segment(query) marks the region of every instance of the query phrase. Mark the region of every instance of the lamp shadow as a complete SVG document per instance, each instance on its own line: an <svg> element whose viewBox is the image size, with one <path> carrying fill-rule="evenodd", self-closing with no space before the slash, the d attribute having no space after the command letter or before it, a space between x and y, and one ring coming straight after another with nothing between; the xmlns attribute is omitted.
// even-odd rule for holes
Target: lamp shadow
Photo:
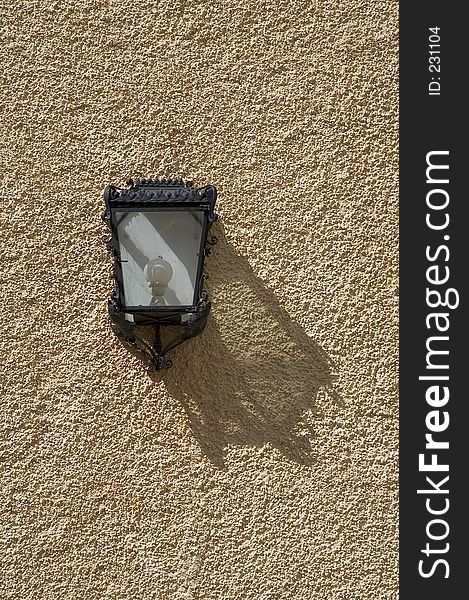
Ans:
<svg viewBox="0 0 469 600"><path fill-rule="evenodd" d="M170 352L174 365L172 369L150 375L155 380L163 380L168 391L185 409L192 431L204 453L215 466L223 469L227 447L231 445L261 447L268 443L289 459L301 464L310 465L315 463L312 444L314 438L313 421L318 414L316 400L319 391L324 390L337 404L341 404L340 396L334 389L333 365L324 350L304 332L279 303L273 292L256 276L246 259L238 255L226 239L221 225L217 223L213 231L219 241L206 265L210 278L207 286L212 302L212 312L204 333Z"/></svg>

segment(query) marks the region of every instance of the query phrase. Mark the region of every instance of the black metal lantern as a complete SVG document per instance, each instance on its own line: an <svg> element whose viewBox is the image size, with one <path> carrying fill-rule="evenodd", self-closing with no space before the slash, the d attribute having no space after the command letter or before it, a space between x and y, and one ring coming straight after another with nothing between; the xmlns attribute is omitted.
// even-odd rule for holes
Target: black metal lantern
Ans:
<svg viewBox="0 0 469 600"><path fill-rule="evenodd" d="M133 347L147 355L150 367L157 370L170 367L172 363L165 355L171 349L188 339L201 333L205 327L210 309L210 301L202 286L206 275L204 271L204 257L210 253L210 246L216 243L216 236L208 237L209 228L217 218L214 211L217 194L216 187L209 185L201 188L193 187L191 181L160 179L127 181L128 190L109 185L104 191L105 211L102 216L113 234L106 243L114 258L113 272L114 289L108 302L108 309L116 334Z"/></svg>

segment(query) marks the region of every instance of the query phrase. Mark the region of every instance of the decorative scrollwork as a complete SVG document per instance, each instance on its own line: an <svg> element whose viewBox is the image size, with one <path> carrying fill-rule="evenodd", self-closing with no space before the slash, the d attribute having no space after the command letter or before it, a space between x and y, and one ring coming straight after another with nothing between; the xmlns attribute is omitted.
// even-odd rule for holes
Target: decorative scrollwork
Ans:
<svg viewBox="0 0 469 600"><path fill-rule="evenodd" d="M213 235L212 235L210 239L211 240L207 239L206 244L207 244L204 249L204 254L207 256L211 255L212 249L211 247L207 247L207 245L210 246L214 246L218 241L218 240L217 236Z"/></svg>
<svg viewBox="0 0 469 600"><path fill-rule="evenodd" d="M114 254L114 250L112 242L112 237L110 238L107 237L109 236L103 236L102 238L102 242L105 246L108 253L108 254L112 255Z"/></svg>

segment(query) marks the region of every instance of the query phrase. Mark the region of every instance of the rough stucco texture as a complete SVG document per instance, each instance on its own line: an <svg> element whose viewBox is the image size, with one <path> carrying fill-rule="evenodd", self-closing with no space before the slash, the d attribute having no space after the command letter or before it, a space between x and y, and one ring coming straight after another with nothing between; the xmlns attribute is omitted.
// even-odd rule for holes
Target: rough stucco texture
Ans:
<svg viewBox="0 0 469 600"><path fill-rule="evenodd" d="M76 1L2 0L1 104L2 256L1 547L0 597L7 599L231 599L378 600L397 597L397 6L393 1L162 1L138 0ZM149 376L143 363L111 335L106 312L110 264L102 239L102 190L107 183L122 184L128 176L182 176L218 186L220 219L215 232L221 238L207 264L213 312L205 333L173 352L174 368L160 376Z"/></svg>

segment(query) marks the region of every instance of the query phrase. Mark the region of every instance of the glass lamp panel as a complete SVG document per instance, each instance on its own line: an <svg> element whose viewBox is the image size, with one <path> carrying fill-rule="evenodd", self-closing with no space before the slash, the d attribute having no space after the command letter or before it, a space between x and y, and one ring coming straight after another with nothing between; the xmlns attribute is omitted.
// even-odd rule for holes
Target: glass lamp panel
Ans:
<svg viewBox="0 0 469 600"><path fill-rule="evenodd" d="M195 303L195 292L197 272L201 247L204 215L204 211L143 211L139 212L116 211L116 220L122 271L125 305L129 307L190 306Z"/></svg>

